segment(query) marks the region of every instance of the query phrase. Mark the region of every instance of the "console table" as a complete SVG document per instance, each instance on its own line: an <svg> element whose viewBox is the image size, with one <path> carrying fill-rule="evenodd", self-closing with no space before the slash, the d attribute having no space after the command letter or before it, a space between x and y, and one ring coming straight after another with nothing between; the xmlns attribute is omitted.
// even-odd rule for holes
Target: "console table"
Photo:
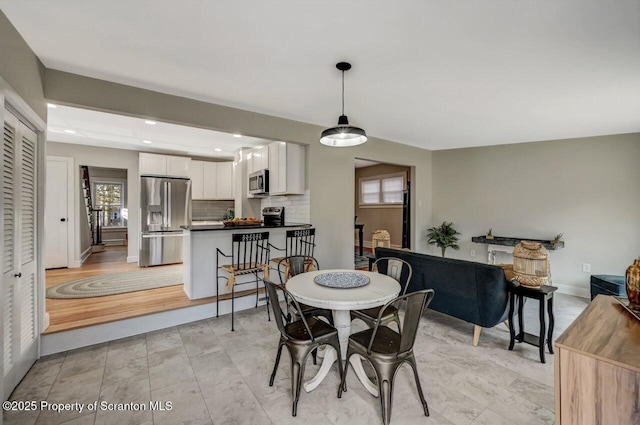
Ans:
<svg viewBox="0 0 640 425"><path fill-rule="evenodd" d="M488 245L488 264L496 264L495 252L513 253L514 247L523 240L541 243L547 250L556 250L564 247L564 240L553 244L551 240L543 240L528 238L502 237L496 236L489 240L484 234L483 236L472 237L472 242L486 244Z"/></svg>
<svg viewBox="0 0 640 425"><path fill-rule="evenodd" d="M587 425L606 424L627 425L640 424L640 325L640 321L635 318L610 296L598 295L582 313L555 342L556 352L555 365L556 425Z"/></svg>

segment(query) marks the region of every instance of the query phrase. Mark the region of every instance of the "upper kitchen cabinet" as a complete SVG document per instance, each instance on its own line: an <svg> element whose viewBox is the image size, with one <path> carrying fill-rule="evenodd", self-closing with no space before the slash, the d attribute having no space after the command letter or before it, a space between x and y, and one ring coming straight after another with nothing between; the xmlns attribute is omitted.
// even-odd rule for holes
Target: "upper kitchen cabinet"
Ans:
<svg viewBox="0 0 640 425"><path fill-rule="evenodd" d="M147 153L139 153L139 174L141 175L165 177L191 178L191 159L186 157L181 157L164 155Z"/></svg>
<svg viewBox="0 0 640 425"><path fill-rule="evenodd" d="M233 190L233 166L232 162L214 162L192 161L192 200L229 200L234 199Z"/></svg>
<svg viewBox="0 0 640 425"><path fill-rule="evenodd" d="M264 170L269 168L269 151L268 147L262 147L264 148L254 149L251 153L251 158L249 163L248 172L250 174L257 171Z"/></svg>
<svg viewBox="0 0 640 425"><path fill-rule="evenodd" d="M275 142L268 145L269 195L285 195L304 194L305 188L305 146L293 143Z"/></svg>

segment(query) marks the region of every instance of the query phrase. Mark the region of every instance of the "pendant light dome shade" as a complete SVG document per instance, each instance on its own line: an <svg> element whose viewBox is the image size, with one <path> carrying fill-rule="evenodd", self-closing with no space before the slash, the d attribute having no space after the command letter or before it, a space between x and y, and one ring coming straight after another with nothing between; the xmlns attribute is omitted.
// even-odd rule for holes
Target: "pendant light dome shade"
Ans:
<svg viewBox="0 0 640 425"><path fill-rule="evenodd" d="M348 119L346 115L344 115L344 72L351 69L351 64L344 62L340 62L336 66L342 73L342 114L339 118L337 126L324 130L321 135L320 142L324 145L332 147L347 147L356 146L364 143L368 140L365 132L363 129L349 125Z"/></svg>

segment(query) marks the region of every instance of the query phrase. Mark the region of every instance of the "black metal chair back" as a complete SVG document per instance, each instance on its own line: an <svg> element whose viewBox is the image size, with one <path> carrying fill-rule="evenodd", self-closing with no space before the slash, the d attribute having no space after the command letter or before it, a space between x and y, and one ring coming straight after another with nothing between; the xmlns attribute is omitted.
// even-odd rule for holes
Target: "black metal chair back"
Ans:
<svg viewBox="0 0 640 425"><path fill-rule="evenodd" d="M268 264L270 252L268 240L269 236L269 232L257 232L255 233L243 233L232 234L232 265L236 270L240 271L254 268L256 264Z"/></svg>
<svg viewBox="0 0 640 425"><path fill-rule="evenodd" d="M285 256L287 257L299 255L310 257L314 257L315 241L315 228L288 230L286 233L286 237Z"/></svg>
<svg viewBox="0 0 640 425"><path fill-rule="evenodd" d="M382 273L387 275L399 282L402 288L402 294L405 294L412 276L412 266L406 261L402 259L393 257L381 257L374 262L373 266L373 270L377 269L379 273Z"/></svg>

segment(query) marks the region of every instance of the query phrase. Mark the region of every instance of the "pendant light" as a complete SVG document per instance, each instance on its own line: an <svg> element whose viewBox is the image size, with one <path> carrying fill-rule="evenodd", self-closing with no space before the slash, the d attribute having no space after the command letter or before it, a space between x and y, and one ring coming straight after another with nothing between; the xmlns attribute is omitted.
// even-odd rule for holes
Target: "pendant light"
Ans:
<svg viewBox="0 0 640 425"><path fill-rule="evenodd" d="M346 115L344 115L344 72L351 69L351 64L345 62L336 63L336 68L342 72L342 114L339 118L337 126L324 130L321 135L320 142L325 145L332 147L349 147L359 145L364 143L368 140L366 134L363 129L349 125L348 119Z"/></svg>

